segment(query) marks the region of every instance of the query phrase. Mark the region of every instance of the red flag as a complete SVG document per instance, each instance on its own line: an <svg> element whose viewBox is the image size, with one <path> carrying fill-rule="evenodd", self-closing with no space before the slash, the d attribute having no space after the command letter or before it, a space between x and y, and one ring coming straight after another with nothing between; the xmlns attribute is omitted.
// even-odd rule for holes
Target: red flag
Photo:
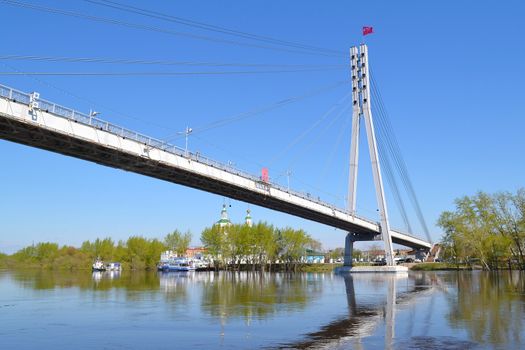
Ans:
<svg viewBox="0 0 525 350"><path fill-rule="evenodd" d="M269 179L268 168L262 168L262 175L261 177L262 181L268 183L269 181Z"/></svg>
<svg viewBox="0 0 525 350"><path fill-rule="evenodd" d="M363 36L365 36L369 34L372 34L373 32L373 27L369 26L363 26L362 30Z"/></svg>

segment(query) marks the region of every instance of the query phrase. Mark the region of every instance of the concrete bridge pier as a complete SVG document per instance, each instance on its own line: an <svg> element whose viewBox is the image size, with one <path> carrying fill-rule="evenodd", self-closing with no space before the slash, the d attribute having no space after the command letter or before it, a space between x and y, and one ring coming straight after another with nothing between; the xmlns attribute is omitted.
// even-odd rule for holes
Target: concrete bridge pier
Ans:
<svg viewBox="0 0 525 350"><path fill-rule="evenodd" d="M383 237L379 234L349 232L345 238L345 245L344 262L343 266L335 269L335 273L361 273L366 272L370 273L399 272L407 272L408 268L404 266L361 266L353 267L353 248L354 242L359 241L381 241Z"/></svg>
<svg viewBox="0 0 525 350"><path fill-rule="evenodd" d="M368 241L379 240L381 236L379 235L359 233L361 234L350 232L349 231L345 239L344 263L343 266L347 268L351 268L352 266L353 252L353 248L354 242L359 241Z"/></svg>
<svg viewBox="0 0 525 350"><path fill-rule="evenodd" d="M355 240L353 234L349 232L346 237L345 240L344 262L343 266L351 268L352 267L353 251L353 245Z"/></svg>
<svg viewBox="0 0 525 350"><path fill-rule="evenodd" d="M425 262L430 252L430 250L426 249L416 249L415 258L420 260L423 262Z"/></svg>

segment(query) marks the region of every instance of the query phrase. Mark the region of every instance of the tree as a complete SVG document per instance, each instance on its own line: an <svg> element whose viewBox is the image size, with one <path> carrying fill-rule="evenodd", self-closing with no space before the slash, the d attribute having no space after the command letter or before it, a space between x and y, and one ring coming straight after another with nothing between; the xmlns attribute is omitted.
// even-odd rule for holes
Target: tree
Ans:
<svg viewBox="0 0 525 350"><path fill-rule="evenodd" d="M283 248L282 255L282 260L289 264L294 263L294 270L295 268L295 264L300 261L305 254L307 246L311 241L311 237L307 235L305 231L301 230L295 230L291 228L287 227L281 231Z"/></svg>
<svg viewBox="0 0 525 350"><path fill-rule="evenodd" d="M255 242L254 253L262 271L264 267L268 261L272 262L277 259L277 248L276 231L274 227L265 222L259 222L252 227L252 233L255 237Z"/></svg>
<svg viewBox="0 0 525 350"><path fill-rule="evenodd" d="M454 213L446 211L441 214L437 224L444 229L445 232L442 238L442 247L443 251L442 255L445 260L453 260L458 266L460 262L468 261L470 253L468 245L463 235L457 230L460 226L460 222Z"/></svg>
<svg viewBox="0 0 525 350"><path fill-rule="evenodd" d="M379 244L375 243L371 245L369 249L370 259L375 260L377 260L379 257L380 256L385 254L385 250Z"/></svg>
<svg viewBox="0 0 525 350"><path fill-rule="evenodd" d="M164 243L157 239L150 239L152 240L148 240L148 243L147 252L144 258L145 260L146 266L150 268L153 268L159 260L161 253L166 250L166 247Z"/></svg>
<svg viewBox="0 0 525 350"><path fill-rule="evenodd" d="M318 252L322 250L322 243L318 240L309 237L309 239L307 243L307 248L312 249L310 250L316 251Z"/></svg>
<svg viewBox="0 0 525 350"><path fill-rule="evenodd" d="M142 237L138 236L132 236L126 241L127 253L125 259L128 263L129 262L132 269L143 269L146 267L145 258L146 253L148 244L146 239Z"/></svg>
<svg viewBox="0 0 525 350"><path fill-rule="evenodd" d="M164 237L164 242L167 247L177 253L177 255L181 256L185 255L188 248L191 242L192 236L191 231L186 231L183 235L180 231L176 230Z"/></svg>
<svg viewBox="0 0 525 350"><path fill-rule="evenodd" d="M437 224L444 229L443 245L445 250L445 255L454 258L458 264L460 261L469 262L474 258L479 260L486 270L497 269L501 261L507 261L510 265L510 256L516 256L522 259L522 245L524 240L520 238L521 232L519 222L524 218L520 214L519 205L521 198L525 198L525 194L521 189L515 197L505 192L491 195L481 192L471 197L465 196L455 201L456 207L454 212L447 211L442 213Z"/></svg>
<svg viewBox="0 0 525 350"><path fill-rule="evenodd" d="M358 249L353 249L352 255L353 259L356 259L356 261L361 261L361 258L362 260L364 256L363 251L362 251ZM344 255L344 252L343 253Z"/></svg>
<svg viewBox="0 0 525 350"><path fill-rule="evenodd" d="M114 242L110 237L103 239L98 238L92 243L89 241L84 241L81 246L80 250L85 253L89 255L91 259L99 258L103 260L112 260L114 252Z"/></svg>
<svg viewBox="0 0 525 350"><path fill-rule="evenodd" d="M497 223L500 234L508 237L511 243L509 248L513 256L522 268L525 268L525 189L519 189L515 196L508 192L499 193L494 196L494 207L495 213L498 223Z"/></svg>
<svg viewBox="0 0 525 350"><path fill-rule="evenodd" d="M127 241L124 248L120 242L116 250L121 257L121 254L125 254L122 260L128 262L132 269L147 269L154 268L159 259L160 255L167 247L162 242L157 239L149 239L139 236L132 236Z"/></svg>
<svg viewBox="0 0 525 350"><path fill-rule="evenodd" d="M57 243L44 242L46 243L38 243L35 248L36 248L36 258L40 264L50 263L54 262L52 261L57 257L59 248Z"/></svg>
<svg viewBox="0 0 525 350"><path fill-rule="evenodd" d="M255 239L251 228L246 225L235 224L227 226L227 232L224 233L224 243L222 249L222 253L227 262L231 264L237 264L239 269L242 261L247 262L253 258Z"/></svg>
<svg viewBox="0 0 525 350"><path fill-rule="evenodd" d="M204 229L201 234L201 241L204 246L212 257L214 261L214 265L217 270L219 265L223 260L223 252L225 244L225 236L224 229L217 225L213 225L212 227Z"/></svg>
<svg viewBox="0 0 525 350"><path fill-rule="evenodd" d="M332 259L337 260L335 259L343 258L344 254L344 248L340 247L334 249L329 251L329 257ZM355 249L354 252L355 254Z"/></svg>

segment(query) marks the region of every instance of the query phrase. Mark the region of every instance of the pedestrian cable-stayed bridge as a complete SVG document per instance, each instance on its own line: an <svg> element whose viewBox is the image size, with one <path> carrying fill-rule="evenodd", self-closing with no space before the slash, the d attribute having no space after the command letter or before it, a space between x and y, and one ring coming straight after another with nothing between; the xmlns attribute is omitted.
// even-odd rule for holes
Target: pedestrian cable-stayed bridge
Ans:
<svg viewBox="0 0 525 350"><path fill-rule="evenodd" d="M0 138L86 160L100 164L141 174L225 196L308 219L373 239L380 234L380 225L376 222L349 213L343 209L305 194L293 191L274 183L264 181L259 177L240 171L229 165L223 164L195 153L187 152L181 148L118 126L94 117L39 98L37 93L28 94L0 84ZM408 247L429 249L431 245L422 239L392 229L392 237L394 242Z"/></svg>
<svg viewBox="0 0 525 350"><path fill-rule="evenodd" d="M345 265L351 265L351 252L354 241L383 240L388 264L393 265L392 242L423 251L431 250L432 244L427 240L390 228L386 208L370 107L370 99L367 89L369 85L366 46L361 44L360 49L352 48L352 85L354 110L353 115L353 130L350 163L349 211L303 193L297 192L271 182L266 178L250 174L168 143L124 128L87 114L41 99L38 93L25 93L0 84L0 138L38 148L145 175L239 200L300 217L347 231ZM378 223L355 214L355 195L357 172L357 150L360 118L365 120L381 219Z"/></svg>

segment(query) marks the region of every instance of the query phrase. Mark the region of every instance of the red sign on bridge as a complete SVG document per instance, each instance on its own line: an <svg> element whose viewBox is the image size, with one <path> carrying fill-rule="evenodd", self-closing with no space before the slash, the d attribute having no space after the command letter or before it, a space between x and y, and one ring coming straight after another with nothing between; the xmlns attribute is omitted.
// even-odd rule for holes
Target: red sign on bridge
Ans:
<svg viewBox="0 0 525 350"><path fill-rule="evenodd" d="M268 183L269 181L269 179L268 168L262 168L262 173L261 177L262 181Z"/></svg>

